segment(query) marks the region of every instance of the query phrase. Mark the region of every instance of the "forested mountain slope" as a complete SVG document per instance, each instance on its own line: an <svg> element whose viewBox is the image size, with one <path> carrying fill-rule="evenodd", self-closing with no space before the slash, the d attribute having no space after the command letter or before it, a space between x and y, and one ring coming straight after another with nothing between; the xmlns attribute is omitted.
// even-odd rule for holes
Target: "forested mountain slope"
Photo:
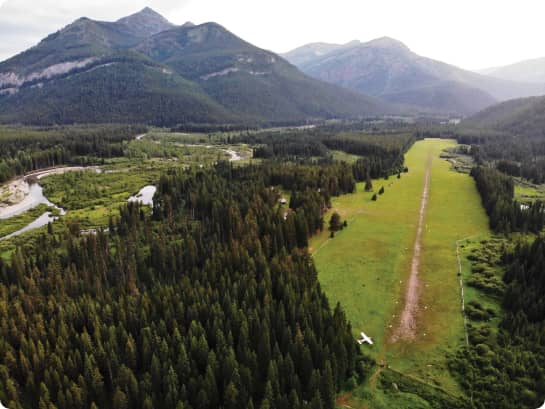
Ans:
<svg viewBox="0 0 545 409"><path fill-rule="evenodd" d="M517 135L532 137L540 137L545 135L545 97L534 97L507 101L493 106L480 112L464 121L462 125L469 128L491 129Z"/></svg>
<svg viewBox="0 0 545 409"><path fill-rule="evenodd" d="M113 23L82 18L46 38L36 46L0 64L0 121L40 124L95 122L137 122L160 125L171 125L187 123L237 123L241 124L302 122L316 118L361 117L398 111L386 103L306 76L277 55L249 44L214 22L196 26L189 24L176 27L148 8L138 13Z"/></svg>

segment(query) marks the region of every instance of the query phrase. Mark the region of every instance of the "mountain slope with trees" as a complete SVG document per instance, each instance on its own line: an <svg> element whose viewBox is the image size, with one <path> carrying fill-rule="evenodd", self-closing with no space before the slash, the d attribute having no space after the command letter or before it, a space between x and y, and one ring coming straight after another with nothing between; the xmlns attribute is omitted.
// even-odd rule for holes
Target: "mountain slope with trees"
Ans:
<svg viewBox="0 0 545 409"><path fill-rule="evenodd" d="M149 8L115 22L101 22L82 18L46 38L36 46L0 64L0 121L6 123L57 124L89 122L139 122L157 125L172 125L188 123L226 123L249 124L293 123L320 118L355 118L397 112L397 108L379 100L310 78L278 56L249 44L214 22L195 26L189 23L177 28Z"/></svg>
<svg viewBox="0 0 545 409"><path fill-rule="evenodd" d="M461 69L445 63L420 56L411 51L406 45L394 39L383 37L366 43L354 42L343 45L328 45L328 48L320 48L315 52L316 45L304 46L284 55L306 73L312 76L368 95L379 96L398 103L408 103L419 108L436 112L465 114L476 112L499 101L518 97L545 94L545 84L540 85L519 83L489 77ZM435 105L435 101L442 101L439 105ZM448 103L455 95L453 103Z"/></svg>
<svg viewBox="0 0 545 409"><path fill-rule="evenodd" d="M490 107L463 121L462 126L469 128L486 129L491 129L515 135L530 137L534 138L545 136L545 97L534 97L532 98L525 98L507 101Z"/></svg>

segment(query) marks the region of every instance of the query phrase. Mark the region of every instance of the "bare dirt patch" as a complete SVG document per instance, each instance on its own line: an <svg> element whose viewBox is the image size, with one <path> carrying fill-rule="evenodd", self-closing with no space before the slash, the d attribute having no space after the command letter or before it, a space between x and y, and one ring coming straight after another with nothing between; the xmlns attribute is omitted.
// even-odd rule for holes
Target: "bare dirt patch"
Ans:
<svg viewBox="0 0 545 409"><path fill-rule="evenodd" d="M349 393L345 393L339 395L336 400L336 407L353 409L351 405L350 407L351 394Z"/></svg>
<svg viewBox="0 0 545 409"><path fill-rule="evenodd" d="M416 339L417 317L419 311L420 283L418 278L422 246L422 238L424 226L426 210L428 202L431 177L431 164L433 159L430 153L427 161L424 185L419 213L416 237L413 252L410 275L407 285L405 300L405 305L400 318L399 324L395 330L391 339L393 343L403 340L410 341Z"/></svg>

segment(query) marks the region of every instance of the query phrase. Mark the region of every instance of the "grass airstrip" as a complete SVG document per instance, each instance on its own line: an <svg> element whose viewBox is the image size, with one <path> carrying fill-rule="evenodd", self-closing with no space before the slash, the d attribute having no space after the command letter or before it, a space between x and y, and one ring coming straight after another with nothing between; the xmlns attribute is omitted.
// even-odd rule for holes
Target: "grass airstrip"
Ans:
<svg viewBox="0 0 545 409"><path fill-rule="evenodd" d="M331 240L327 231L313 238L311 245L321 284L332 303L341 302L353 327L355 338L362 330L374 339L374 346L363 346L365 352L372 355L380 364L379 368L391 368L416 381L431 386L452 396L460 395L461 391L446 367L447 357L465 342L456 250L456 241L468 237L489 234L487 218L473 180L469 175L453 171L449 162L440 158L442 150L456 145L455 140L427 139L414 144L406 155L405 162L409 172L397 177L372 181L375 193L383 186L386 192L372 202L373 192L365 192L363 185L359 185L356 193L333 199L331 212L336 211L348 222L348 226ZM406 286L409 277L427 164L431 156L431 181L425 217L419 273L419 306L416 321L417 332L416 339L393 342L392 336L405 302ZM357 396L352 396L348 406L377 408L394 404L398 407L428 407L412 402L419 397L407 396L405 402L381 401L380 397L358 401ZM370 389L374 387L373 377L365 388Z"/></svg>

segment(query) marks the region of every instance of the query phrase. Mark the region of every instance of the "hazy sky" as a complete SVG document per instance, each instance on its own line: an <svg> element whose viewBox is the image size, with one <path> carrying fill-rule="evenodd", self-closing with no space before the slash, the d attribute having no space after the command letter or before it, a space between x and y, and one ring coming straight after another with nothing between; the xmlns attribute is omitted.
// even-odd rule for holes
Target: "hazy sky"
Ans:
<svg viewBox="0 0 545 409"><path fill-rule="evenodd" d="M105 20L115 20L147 6L152 7L176 24L182 24L189 20L197 24L209 21L216 21L246 40L258 46L277 52L284 52L309 42L321 41L342 43L355 39L365 41L382 36L390 36L402 41L419 54L470 69L508 64L524 59L545 56L545 26L543 22L545 3L541 0L373 0L338 0L334 1L316 0L84 0L0 0L0 61L5 59L37 43L40 39L82 16Z"/></svg>

